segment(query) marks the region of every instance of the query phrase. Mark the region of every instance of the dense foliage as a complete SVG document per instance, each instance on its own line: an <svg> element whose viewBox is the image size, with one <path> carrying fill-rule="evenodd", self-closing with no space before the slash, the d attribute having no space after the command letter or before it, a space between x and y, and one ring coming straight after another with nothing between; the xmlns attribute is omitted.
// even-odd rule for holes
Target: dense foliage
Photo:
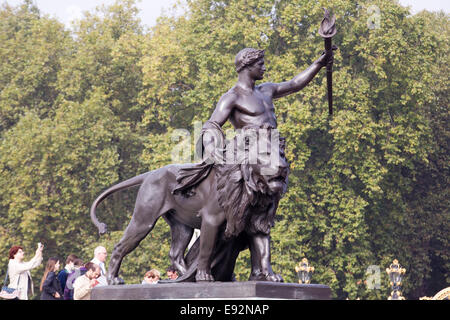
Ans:
<svg viewBox="0 0 450 320"><path fill-rule="evenodd" d="M6 266L8 249L15 244L23 245L29 259L39 241L46 245L45 258L56 255L64 259L70 252L90 260L95 246L102 244L111 252L131 217L136 190L120 192L104 202L98 210L98 217L113 231L100 239L89 217L90 203L108 186L138 174L170 163L172 148L180 141L172 138L175 129L193 130L195 123L207 121L220 96L233 85L236 78L233 63L235 54L246 46L266 49L267 81L278 82L291 78L318 58L324 43L317 32L327 1L291 0L189 0L184 5L184 15L160 17L155 27L147 31L138 18L134 0L123 0L89 13L71 29L43 14L29 0L17 7L1 6L0 11L0 250L0 266ZM326 80L322 71L301 93L275 101L280 132L287 138L287 156L291 162L290 188L280 205L276 226L272 232L272 259L275 271L281 273L287 282L298 282L294 267L305 256L316 269L312 282L330 285L335 299L386 299L391 290L385 270L395 257L407 270L403 295L411 299L433 294L450 284L449 145L449 15L442 13L423 12L413 15L394 0L363 1L335 0L332 8L337 17L338 34L333 38L338 47L334 67L335 114L329 118L326 97ZM128 283L139 283L145 271L155 267L163 271L169 266L168 253L171 233L162 219L154 230L122 264L122 275ZM238 280L245 281L249 274L249 252L243 252L237 261L236 274ZM370 290L368 267L374 265L380 268L380 288ZM42 266L32 272L34 278L41 278Z"/></svg>

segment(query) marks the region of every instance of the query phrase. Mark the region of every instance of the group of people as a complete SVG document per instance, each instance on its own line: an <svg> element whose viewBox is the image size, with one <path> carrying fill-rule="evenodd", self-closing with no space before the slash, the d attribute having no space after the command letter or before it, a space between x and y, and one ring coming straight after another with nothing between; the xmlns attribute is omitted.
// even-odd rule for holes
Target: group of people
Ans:
<svg viewBox="0 0 450 320"><path fill-rule="evenodd" d="M142 281L142 284L154 284L158 283L159 280L161 280L161 276L160 272L156 269L150 269L152 270L146 272ZM171 266L166 271L167 278L170 280L175 280L178 278L178 274L176 269Z"/></svg>
<svg viewBox="0 0 450 320"><path fill-rule="evenodd" d="M92 289L98 285L107 285L105 264L107 253L105 247L99 246L94 251L94 258L90 261L85 263L73 253L66 258L64 270L59 271L61 264L58 258L52 257L48 259L44 270L44 274L40 283L41 300L89 300ZM34 295L34 288L30 271L39 266L42 262L44 245L39 245L33 258L27 262L24 262L25 250L20 246L12 246L9 251L9 260L7 274L10 281L8 287L13 288L18 290L18 299L23 300L28 300L29 295Z"/></svg>
<svg viewBox="0 0 450 320"><path fill-rule="evenodd" d="M105 261L107 257L107 251L103 246L98 246L94 251L94 258L86 263L74 254L70 254L66 259L64 269L60 270L61 264L59 259L54 257L49 258L46 264L43 276L40 283L41 300L90 300L91 292L94 287L107 285ZM10 248L7 275L10 281L8 287L17 289L19 294L17 299L24 300L28 300L28 297L34 295L34 289L30 271L40 265L43 259L43 250L44 246L40 244L37 249L33 258L26 262L24 260L25 252L22 246L14 246ZM161 279L160 272L153 268L144 275L143 284L157 283ZM168 268L167 273L169 279L175 279L179 276L173 268Z"/></svg>

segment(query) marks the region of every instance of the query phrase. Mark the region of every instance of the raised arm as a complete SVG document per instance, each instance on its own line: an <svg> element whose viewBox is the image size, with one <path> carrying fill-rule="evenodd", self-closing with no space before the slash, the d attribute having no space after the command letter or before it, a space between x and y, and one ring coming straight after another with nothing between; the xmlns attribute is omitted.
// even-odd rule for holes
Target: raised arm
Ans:
<svg viewBox="0 0 450 320"><path fill-rule="evenodd" d="M43 259L42 254L42 249L37 249L35 255L30 261L26 262L18 263L14 262L14 268L15 272L22 273L22 272L31 270L39 266L41 263Z"/></svg>
<svg viewBox="0 0 450 320"><path fill-rule="evenodd" d="M305 70L296 76L291 80L280 83L269 83L261 85L262 89L270 90L274 99L280 98L290 94L296 93L302 89L314 78L321 68L325 66L327 58L325 54L324 54L312 64Z"/></svg>

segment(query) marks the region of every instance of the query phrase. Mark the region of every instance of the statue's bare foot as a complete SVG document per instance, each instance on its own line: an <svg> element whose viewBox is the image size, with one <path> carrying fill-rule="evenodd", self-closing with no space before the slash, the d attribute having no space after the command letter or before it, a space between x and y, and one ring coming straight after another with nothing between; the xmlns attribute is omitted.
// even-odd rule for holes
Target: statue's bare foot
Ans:
<svg viewBox="0 0 450 320"><path fill-rule="evenodd" d="M267 275L266 277L267 281L276 282L284 282L284 280L281 275L277 274L270 274L272 275Z"/></svg>
<svg viewBox="0 0 450 320"><path fill-rule="evenodd" d="M205 270L198 270L195 277L196 281L197 282L206 281L210 282L215 281L213 276L208 272Z"/></svg>
<svg viewBox="0 0 450 320"><path fill-rule="evenodd" d="M259 271L257 272L252 272L251 277L250 275L249 281L263 281L280 282L284 282L284 281L281 275L273 273L264 273Z"/></svg>

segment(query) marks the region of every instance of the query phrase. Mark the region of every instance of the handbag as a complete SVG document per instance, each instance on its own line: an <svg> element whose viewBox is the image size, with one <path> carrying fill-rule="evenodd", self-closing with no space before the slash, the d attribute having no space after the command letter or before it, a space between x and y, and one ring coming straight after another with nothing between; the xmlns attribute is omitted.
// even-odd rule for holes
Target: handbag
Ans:
<svg viewBox="0 0 450 320"><path fill-rule="evenodd" d="M0 298L11 300L14 299L19 299L20 291L20 290L15 288L11 288L7 286L7 282L9 270L9 267L8 267L5 278L4 283L0 292ZM19 276L17 284L17 288L18 287L20 279L20 276Z"/></svg>

